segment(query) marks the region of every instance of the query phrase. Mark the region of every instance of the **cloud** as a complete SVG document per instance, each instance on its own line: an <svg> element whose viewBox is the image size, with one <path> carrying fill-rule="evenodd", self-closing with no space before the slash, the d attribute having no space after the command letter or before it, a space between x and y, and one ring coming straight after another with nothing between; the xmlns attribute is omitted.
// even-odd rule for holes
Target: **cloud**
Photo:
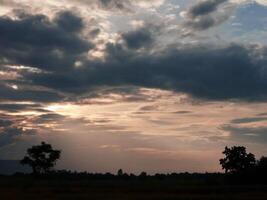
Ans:
<svg viewBox="0 0 267 200"><path fill-rule="evenodd" d="M23 134L29 134L33 132L31 131L29 131L23 130L22 126L21 128L18 122L19 120L18 118L13 116L0 114L0 148L6 145L11 143L16 139Z"/></svg>
<svg viewBox="0 0 267 200"><path fill-rule="evenodd" d="M0 122L0 126L1 128L6 127L7 127L13 124L12 121L8 120L5 120L1 119Z"/></svg>
<svg viewBox="0 0 267 200"><path fill-rule="evenodd" d="M190 8L188 14L193 18L200 16L207 15L217 10L219 5L228 1L229 0L203 0L205 1L200 1L195 5Z"/></svg>
<svg viewBox="0 0 267 200"><path fill-rule="evenodd" d="M256 122L265 121L267 120L267 117L251 117L247 118L240 118L232 120L231 123L236 124L243 124Z"/></svg>
<svg viewBox="0 0 267 200"><path fill-rule="evenodd" d="M93 44L87 41L78 34L83 27L81 19L70 12L60 12L55 19L51 20L46 16L41 14L39 15L33 15L16 11L17 19L13 19L9 17L0 16L0 41L2 47L0 51L0 60L7 60L8 64L19 65L23 65L35 67L47 70L54 69L60 69L65 68L65 70L72 67L75 62L85 53L86 53L93 48Z"/></svg>
<svg viewBox="0 0 267 200"><path fill-rule="evenodd" d="M0 110L2 111L13 112L11 113L15 112L26 111L24 110L30 111L34 111L45 112L45 109L44 111L41 104L30 104L22 103L18 104L14 103L0 103Z"/></svg>
<svg viewBox="0 0 267 200"><path fill-rule="evenodd" d="M134 0L135 4L136 4L141 7L148 8L154 7L158 7L164 4L166 0L149 0L151 1L143 0Z"/></svg>
<svg viewBox="0 0 267 200"><path fill-rule="evenodd" d="M68 11L61 11L63 12L59 12L54 20L57 25L63 29L69 32L80 32L84 27L84 26L82 18L79 17Z"/></svg>
<svg viewBox="0 0 267 200"><path fill-rule="evenodd" d="M224 7L219 10L219 6L223 5L225 3L229 1L227 0L203 0L194 5L186 12L185 16L186 18L185 27L200 31L206 30L215 26L219 25L225 21L231 16L229 12L231 12L232 8L228 6L229 7Z"/></svg>
<svg viewBox="0 0 267 200"><path fill-rule="evenodd" d="M129 50L120 44L108 44L106 52L108 56L104 62L88 62L86 68L76 71L74 76L70 74L34 74L31 78L35 83L59 90L77 92L84 92L89 89L92 91L94 87L133 85L139 87L149 87L163 89L167 89L179 92L183 92L199 98L210 99L221 99L265 100L267 93L267 81L265 64L267 50L263 47L250 45L230 44L222 46L186 45L180 45L180 47L169 47L153 54Z"/></svg>
<svg viewBox="0 0 267 200"><path fill-rule="evenodd" d="M43 87L47 89L39 92L35 89L21 89L15 90L7 86L5 81L0 88L3 99L42 101L58 101L72 96L72 92L77 97L94 92L102 87L132 86L164 89L186 93L198 98L213 100L237 99L265 101L267 93L267 73L265 65L267 58L267 48L259 45L244 45L235 43L222 45L204 44L185 44L177 43L157 49L154 45L158 31L153 26L145 25L138 29L121 34L118 40L111 42L106 41L104 51L105 56L103 60L88 60L85 55L92 49L93 45L89 37L86 41L80 33L84 26L81 19L68 11L59 13L52 21L43 15L18 14L17 20L6 17L0 18L0 40L5 48L0 50L0 57L7 64L26 65L34 68L48 71L49 72L30 73L24 72L21 79L32 87ZM78 59L82 64L81 68L74 67ZM21 30L20 34L12 30ZM147 50L140 52L140 47Z"/></svg>
<svg viewBox="0 0 267 200"><path fill-rule="evenodd" d="M50 102L59 101L65 98L65 96L55 91L43 90L39 90L28 88L30 89L18 89L16 90L11 87L4 85L0 83L0 86L1 100L21 101L25 101L44 102Z"/></svg>
<svg viewBox="0 0 267 200"><path fill-rule="evenodd" d="M176 114L189 114L193 112L191 111L185 111L181 110L183 111L179 111L173 112Z"/></svg>
<svg viewBox="0 0 267 200"><path fill-rule="evenodd" d="M225 125L220 128L223 130L230 133L230 136L231 140L242 141L240 142L258 143L266 143L267 141L267 136L266 131L267 133L267 127L245 127L229 125Z"/></svg>
<svg viewBox="0 0 267 200"><path fill-rule="evenodd" d="M54 113L47 113L45 114L39 115L34 121L35 124L50 123L60 123L58 122L65 120L63 119L67 119L62 115L61 115Z"/></svg>
<svg viewBox="0 0 267 200"><path fill-rule="evenodd" d="M108 10L123 11L133 11L134 13L134 8L138 8L137 7L141 8L145 8L158 7L164 3L166 1L164 0L148 0L150 1L144 0L89 0L79 0L76 2L79 2L85 4L89 6L92 5L97 5L99 9L100 8Z"/></svg>
<svg viewBox="0 0 267 200"><path fill-rule="evenodd" d="M152 32L150 27L148 26L146 26L133 31L128 31L130 32L124 33L122 34L122 38L125 42L128 48L138 49L142 47L150 47L154 41L153 32Z"/></svg>
<svg viewBox="0 0 267 200"><path fill-rule="evenodd" d="M61 11L57 13L55 17L51 19L42 14L33 15L17 9L15 12L16 17L12 18L7 16L0 16L0 40L1 44L0 55L0 64L6 67L2 73L6 73L11 71L16 78L0 81L1 100L30 101L57 101L64 98L64 95L52 90L46 88L42 88L31 84L31 80L23 77L34 73L67 73L70 75L76 63L81 62L90 50L94 47L93 43L84 38L81 33L84 27L83 19L69 11ZM92 34L90 38L95 37ZM10 87L11 84L15 87Z"/></svg>
<svg viewBox="0 0 267 200"><path fill-rule="evenodd" d="M99 3L103 8L111 10L111 9L115 9L129 11L130 9L131 2L128 0L123 0L125 1L119 0L98 0Z"/></svg>

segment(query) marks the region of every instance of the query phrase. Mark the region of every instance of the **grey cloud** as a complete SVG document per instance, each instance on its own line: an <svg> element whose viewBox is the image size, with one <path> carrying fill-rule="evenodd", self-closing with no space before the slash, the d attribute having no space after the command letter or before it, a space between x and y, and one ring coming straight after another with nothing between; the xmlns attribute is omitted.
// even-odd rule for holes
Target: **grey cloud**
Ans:
<svg viewBox="0 0 267 200"><path fill-rule="evenodd" d="M32 15L17 11L17 15L18 19L12 19L4 16L0 17L0 39L1 45L0 56L0 60L7 60L9 64L27 65L28 66L40 68L48 70L55 69L60 69L64 68L66 70L73 67L74 63L81 58L82 55L93 48L93 44L80 37L79 32L83 27L81 19L70 12L60 12L55 19L51 21L46 15Z"/></svg>
<svg viewBox="0 0 267 200"><path fill-rule="evenodd" d="M125 1L119 0L99 0L99 1L104 7L109 8L114 8L114 7L122 10L125 9L126 9L127 5L130 5L130 1L126 0Z"/></svg>
<svg viewBox="0 0 267 200"><path fill-rule="evenodd" d="M97 36L101 31L99 28L95 28L97 29L92 29L94 30L90 31L90 35L93 37Z"/></svg>
<svg viewBox="0 0 267 200"><path fill-rule="evenodd" d="M132 31L122 34L122 37L126 44L129 48L138 49L142 47L148 47L154 42L154 38L152 34L151 27L147 26L133 31Z"/></svg>
<svg viewBox="0 0 267 200"><path fill-rule="evenodd" d="M3 100L21 101L25 101L44 102L50 102L57 101L61 100L65 98L65 96L61 94L54 91L35 90L27 89L21 89L15 90L11 88L4 85L0 84L0 91L1 95L0 99Z"/></svg>
<svg viewBox="0 0 267 200"><path fill-rule="evenodd" d="M19 112L24 110L33 111L46 112L42 107L42 105L40 104L14 104L8 103L10 104L0 103L0 109L1 111L14 112Z"/></svg>
<svg viewBox="0 0 267 200"><path fill-rule="evenodd" d="M266 143L267 141L267 127L246 127L227 125L225 125L221 127L221 129L230 133L230 139L233 140L244 142L255 143Z"/></svg>
<svg viewBox="0 0 267 200"><path fill-rule="evenodd" d="M87 6L95 7L95 5L98 9L102 9L114 12L123 12L123 14L125 14L134 13L138 7L144 5L144 4L149 5L160 5L160 4L159 0L116 0L78 0L75 2L81 3ZM69 0L69 1L73 3L73 1L71 1Z"/></svg>
<svg viewBox="0 0 267 200"><path fill-rule="evenodd" d="M52 119L60 119L64 118L64 116L59 114L53 113L49 113L39 116L41 118L46 120L49 119L49 120Z"/></svg>
<svg viewBox="0 0 267 200"><path fill-rule="evenodd" d="M146 87L168 89L179 92L184 92L200 98L209 99L236 99L265 101L267 93L267 73L265 65L267 58L266 49L255 46L248 46L237 44L231 44L223 46L211 46L196 45L192 46L180 45L180 48L169 47L163 51L152 54L141 53L127 50L120 44L108 44L107 51L108 56L105 62L87 62L87 68L78 70L74 73L70 74L38 74L30 77L35 83L60 90L80 93L92 90L96 87L107 86L114 86L133 85L139 87Z"/></svg>
<svg viewBox="0 0 267 200"><path fill-rule="evenodd" d="M157 111L158 110L158 106L156 105L146 105L148 106L144 106L139 109L141 111Z"/></svg>
<svg viewBox="0 0 267 200"><path fill-rule="evenodd" d="M23 130L18 128L5 128L3 132L1 133L0 134L0 147L2 147L9 144L13 142L16 138L17 137L22 134Z"/></svg>
<svg viewBox="0 0 267 200"><path fill-rule="evenodd" d="M33 132L31 131L26 131L21 128L18 124L17 122L18 120L17 118L13 116L5 115L0 114L0 147L4 146L11 143L22 134L29 134Z"/></svg>
<svg viewBox="0 0 267 200"><path fill-rule="evenodd" d="M206 30L215 26L219 25L225 21L231 16L230 13L232 9L232 8L228 7L221 10L224 12L218 12L219 6L226 2L228 2L228 0L206 0L198 2L195 6L194 4L187 12L185 26L194 30L200 30L198 31Z"/></svg>
<svg viewBox="0 0 267 200"><path fill-rule="evenodd" d="M236 124L241 124L250 123L262 121L266 121L267 119L267 117L250 117L248 118L240 118L232 120L231 123Z"/></svg>
<svg viewBox="0 0 267 200"><path fill-rule="evenodd" d="M121 35L127 45L120 43L107 43L106 48L106 57L104 61L90 60L83 59L83 68L73 68L73 61L78 59L82 53L87 52L91 42L82 40L76 32L68 31L64 25L59 26L56 22L48 20L44 15L30 16L26 15L16 20L0 17L0 27L6 27L4 31L0 29L4 34L0 36L0 40L6 42L6 50L0 49L0 55L10 60L14 60L20 65L24 65L26 60L32 66L42 69L49 66L50 73L34 73L24 74L24 79L33 85L40 85L63 93L70 92L77 96L93 92L99 88L108 86L112 87L125 86L145 87L167 89L179 92L184 92L198 98L223 100L228 99L236 99L265 101L267 94L267 73L266 69L267 53L267 48L254 45L229 44L216 46L211 44L201 45L194 45L176 44L157 51L151 47L146 51L138 51L143 45L146 49L154 39L154 29L148 30L142 28L133 32L125 33ZM56 92L37 92L13 90L2 85L0 89L4 99L24 100L32 98L33 101L58 101L65 97ZM88 47L79 49L75 46L64 44L62 38L57 40L60 34L55 36L56 30L72 39ZM17 27L28 34L33 33L27 30L32 30L44 38L43 42L38 41L36 35L33 38L14 33L7 35ZM61 48L64 53L62 59L54 59L48 56L54 51ZM47 46L47 50L40 55L38 50L43 49L42 45ZM152 34L142 38L142 33L147 31ZM49 39L47 44L43 44L47 37L54 39ZM24 50L15 47L26 47ZM54 40L55 44L48 44ZM79 30L75 28L71 30Z"/></svg>
<svg viewBox="0 0 267 200"><path fill-rule="evenodd" d="M45 123L58 123L65 119L66 119L66 117L62 115L54 113L47 113L45 114L40 115L34 120L34 124Z"/></svg>
<svg viewBox="0 0 267 200"><path fill-rule="evenodd" d="M84 27L83 21L82 18L79 17L68 11L62 11L64 12L59 12L54 20L57 25L63 29L70 32L80 32Z"/></svg>
<svg viewBox="0 0 267 200"><path fill-rule="evenodd" d="M153 87L169 89L177 91L185 92L197 97L216 99L241 98L246 99L261 98L265 98L267 93L266 88L267 83L266 70L263 60L258 60L256 56L251 56L258 47L231 44L223 47L210 47L200 46L172 48L158 54L152 55L132 55L115 46L110 47L110 58L116 60L99 66L92 71L89 80L89 85L94 84L112 84L116 85L127 84L132 84L138 86ZM262 51L266 51L264 48Z"/></svg>
<svg viewBox="0 0 267 200"><path fill-rule="evenodd" d="M132 1L128 0L77 0L76 2L84 5L90 7L97 7L98 9L102 9L110 11L123 11L121 12L128 11L133 11L132 6L133 6ZM72 3L73 3L73 1L69 1Z"/></svg>
<svg viewBox="0 0 267 200"><path fill-rule="evenodd" d="M72 72L76 62L84 60L84 55L94 46L91 42L84 39L80 34L84 26L82 18L69 11L62 11L58 13L55 18L51 20L46 16L42 14L36 15L32 15L19 10L15 11L17 17L16 19L5 16L0 16L0 41L1 45L0 54L0 64L7 66L14 65L30 67L36 71L36 73L66 74L73 75ZM7 86L10 84L31 84L31 80L23 77L33 73L30 71L12 69L15 73L16 71L22 76L16 80L0 82L1 100L30 101L44 102L57 101L63 99L64 95L52 90L40 90L29 87L15 90ZM59 84L60 80L59 81L54 84Z"/></svg>
<svg viewBox="0 0 267 200"><path fill-rule="evenodd" d="M177 114L189 114L193 112L191 111L177 111L173 113Z"/></svg>
<svg viewBox="0 0 267 200"><path fill-rule="evenodd" d="M206 1L201 1L195 5L190 8L189 11L189 15L194 18L195 17L196 17L209 14L217 10L219 5L228 1L229 0L204 0Z"/></svg>
<svg viewBox="0 0 267 200"><path fill-rule="evenodd" d="M12 121L8 120L6 120L0 119L0 126L1 128L6 127L7 127L13 124Z"/></svg>
<svg viewBox="0 0 267 200"><path fill-rule="evenodd" d="M209 16L204 16L196 20L190 20L186 22L186 26L192 28L193 30L197 30L201 31L206 30L213 27L218 25L225 21L230 17L226 15L224 16L215 17Z"/></svg>

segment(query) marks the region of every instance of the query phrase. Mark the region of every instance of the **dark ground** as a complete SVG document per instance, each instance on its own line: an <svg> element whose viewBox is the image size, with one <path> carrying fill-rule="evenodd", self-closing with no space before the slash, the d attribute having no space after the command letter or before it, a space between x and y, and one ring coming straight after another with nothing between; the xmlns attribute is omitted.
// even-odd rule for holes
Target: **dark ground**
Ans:
<svg viewBox="0 0 267 200"><path fill-rule="evenodd" d="M103 200L130 200L134 199L139 200L147 200L151 199L160 200L172 200L176 199L185 200L230 200L234 199L241 200L267 200L267 185L231 185L221 184L203 183L191 181L164 179L129 179L99 180L84 178L77 178L73 179L67 178L56 178L50 179L27 177L18 177L0 177L0 199L6 200L21 199L27 199L41 200L45 199L49 200L60 199L65 200L72 199L76 200L80 199Z"/></svg>

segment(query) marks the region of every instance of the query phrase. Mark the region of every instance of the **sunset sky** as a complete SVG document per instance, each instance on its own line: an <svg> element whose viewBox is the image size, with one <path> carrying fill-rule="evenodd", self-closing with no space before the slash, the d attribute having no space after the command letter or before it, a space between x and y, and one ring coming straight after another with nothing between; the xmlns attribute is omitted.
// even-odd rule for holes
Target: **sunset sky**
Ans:
<svg viewBox="0 0 267 200"><path fill-rule="evenodd" d="M95 172L116 172L120 167L128 172L138 173L145 170L150 173L165 172L212 172L221 170L218 161L225 146L243 145L258 158L267 153L267 0L98 0L0 0L0 160L17 160L23 157L27 148L43 141L49 142L56 148L62 150L62 158L57 168Z"/></svg>

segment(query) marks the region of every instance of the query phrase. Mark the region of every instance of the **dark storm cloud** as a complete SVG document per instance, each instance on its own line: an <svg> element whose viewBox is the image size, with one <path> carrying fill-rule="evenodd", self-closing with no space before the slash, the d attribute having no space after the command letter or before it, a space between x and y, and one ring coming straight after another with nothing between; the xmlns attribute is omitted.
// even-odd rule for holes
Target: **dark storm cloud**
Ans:
<svg viewBox="0 0 267 200"><path fill-rule="evenodd" d="M118 41L114 43L107 43L105 53L105 60L101 61L82 59L83 67L75 68L73 63L80 59L82 54L87 52L92 46L91 41L85 41L79 34L83 27L82 21L76 16L68 12L61 12L52 21L43 15L34 15L20 14L17 20L6 17L0 17L0 40L4 44L0 51L0 58L19 65L29 65L36 68L49 70L49 73L23 73L23 78L33 85L44 86L51 90L47 91L15 90L6 86L5 84L1 85L0 90L3 99L42 101L57 101L65 98L58 94L69 92L79 95L96 91L101 87L130 86L167 89L179 92L184 92L198 98L226 100L224 99L266 100L267 92L267 72L266 68L267 54L267 48L258 46L235 44L228 44L215 46L210 44L204 45L189 45L176 43L175 45L165 47L158 51L152 45L158 30L150 26L146 26L134 31L120 34L125 43ZM147 51L139 51L142 46ZM62 93L52 92L56 90Z"/></svg>
<svg viewBox="0 0 267 200"><path fill-rule="evenodd" d="M47 73L56 74L65 73L72 76L72 71L77 61L83 60L83 54L85 54L93 47L92 43L84 39L80 34L84 26L82 19L69 11L61 11L51 20L43 14L35 15L28 14L20 10L21 11L15 11L16 15L16 19L5 16L0 16L0 41L1 45L0 54L0 64L3 63L7 66L14 65L32 67L30 71L23 71L20 69L10 69L9 71L19 72L22 77L16 80L0 82L0 91L2 100L28 101L47 102L58 101L64 98L64 96L55 91L41 89L27 88L22 87L17 90L15 90L8 85L12 84L26 84L24 83L31 84L31 80L23 77L33 73L32 70L36 71L35 73ZM64 85L64 80L58 80L56 84L60 84ZM41 69L42 71L37 72L36 69Z"/></svg>
<svg viewBox="0 0 267 200"><path fill-rule="evenodd" d="M13 19L5 16L0 17L0 41L1 45L0 54L0 60L4 60L10 64L24 65L49 70L59 70L71 68L78 59L80 59L81 55L89 50L93 47L93 44L85 40L79 35L79 31L84 27L81 19L70 12L60 12L55 19L51 20L46 16L41 14L39 15L32 15L24 13L21 11L17 11L17 19Z"/></svg>
<svg viewBox="0 0 267 200"><path fill-rule="evenodd" d="M229 0L204 0L206 1L201 1L195 5L190 8L189 11L189 15L193 17L196 17L209 14L217 10L219 5L228 1Z"/></svg>
<svg viewBox="0 0 267 200"><path fill-rule="evenodd" d="M80 32L84 26L82 19L82 18L79 17L74 15L74 14L68 11L64 11L59 13L58 13L55 19L54 20L57 25L67 31L72 32Z"/></svg>
<svg viewBox="0 0 267 200"><path fill-rule="evenodd" d="M257 60L256 57L251 56L257 47L248 47L236 44L232 44L222 47L214 47L198 46L188 47L184 46L179 49L171 48L159 54L134 57L124 52L120 52L120 48L114 46L110 50L110 54L117 59L113 67L112 65L99 67L96 73L100 73L105 76L110 73L111 77L106 77L106 81L110 79L111 83L125 83L151 87L167 88L188 93L198 97L216 99L239 98L255 98L265 97L267 92L266 87L267 83L266 68L263 61L266 57L262 60ZM127 63L122 59L128 57ZM94 81L100 81L98 79Z"/></svg>
<svg viewBox="0 0 267 200"><path fill-rule="evenodd" d="M218 12L219 6L226 2L228 2L228 0L205 0L199 2L195 5L194 5L188 10L186 15L187 19L185 26L194 30L196 30L203 31L218 25L222 23L227 20L230 16L229 10L230 12L231 10L230 6L226 9L222 9L220 10L224 12Z"/></svg>
<svg viewBox="0 0 267 200"><path fill-rule="evenodd" d="M135 86L168 89L175 91L188 93L196 97L211 99L230 99L235 98L249 100L266 100L267 90L267 73L266 62L267 58L266 49L258 46L246 46L238 44L231 44L223 46L211 46L196 45L192 46L180 45L180 48L169 47L169 48L157 53L151 54L129 50L120 44L110 44L106 47L108 56L105 62L87 62L87 68L76 70L75 74L38 74L31 78L35 83L61 90L76 92L83 92L87 89L91 90L95 87L104 86L112 86L133 85Z"/></svg>
<svg viewBox="0 0 267 200"><path fill-rule="evenodd" d="M154 38L151 31L151 29L149 26L147 27L142 28L132 31L122 34L122 37L126 44L129 48L138 49L142 47L148 47L154 42Z"/></svg>

